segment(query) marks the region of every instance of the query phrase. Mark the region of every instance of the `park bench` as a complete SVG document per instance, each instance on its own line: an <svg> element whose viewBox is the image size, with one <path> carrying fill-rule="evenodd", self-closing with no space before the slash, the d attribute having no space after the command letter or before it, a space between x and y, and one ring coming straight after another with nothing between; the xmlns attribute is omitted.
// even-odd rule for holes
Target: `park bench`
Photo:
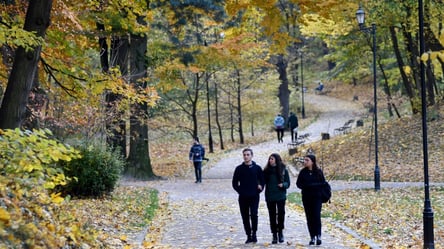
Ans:
<svg viewBox="0 0 444 249"><path fill-rule="evenodd" d="M352 119L348 120L348 121L344 123L344 125L335 129L334 130L335 135L344 134L349 133L351 131L352 125L354 121L354 119Z"/></svg>
<svg viewBox="0 0 444 249"><path fill-rule="evenodd" d="M308 133L298 136L295 142L288 143L287 146L289 151L289 155L292 155L296 153L297 151L297 146L301 145L305 143L306 137L307 139L310 135L311 134Z"/></svg>

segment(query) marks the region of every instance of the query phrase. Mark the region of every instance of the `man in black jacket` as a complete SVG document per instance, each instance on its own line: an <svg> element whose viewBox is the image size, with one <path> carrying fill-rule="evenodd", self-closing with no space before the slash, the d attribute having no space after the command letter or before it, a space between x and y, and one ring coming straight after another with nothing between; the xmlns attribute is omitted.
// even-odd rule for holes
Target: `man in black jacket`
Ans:
<svg viewBox="0 0 444 249"><path fill-rule="evenodd" d="M199 139L198 137L194 137L193 145L192 146L189 153L189 160L192 161L195 169L195 175L196 179L195 183L201 183L202 181L202 161L205 160L205 148L200 144Z"/></svg>
<svg viewBox="0 0 444 249"><path fill-rule="evenodd" d="M258 210L261 190L262 191L265 183L262 168L253 161L252 162L253 153L252 149L248 148L242 150L244 162L240 165L237 166L234 172L232 182L232 186L239 195L238 200L244 228L247 236L247 239L245 243L257 243L257 238L256 233L258 225ZM250 216L251 218L251 224L250 221Z"/></svg>
<svg viewBox="0 0 444 249"><path fill-rule="evenodd" d="M291 138L292 142L297 142L297 137L298 119L296 115L292 112L290 112L290 115L288 121L288 127L290 128L291 134Z"/></svg>

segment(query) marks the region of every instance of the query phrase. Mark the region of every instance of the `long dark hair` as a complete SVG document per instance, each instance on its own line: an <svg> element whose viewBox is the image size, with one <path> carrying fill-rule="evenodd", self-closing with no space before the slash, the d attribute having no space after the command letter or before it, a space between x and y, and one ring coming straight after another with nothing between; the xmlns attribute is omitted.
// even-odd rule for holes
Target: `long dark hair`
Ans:
<svg viewBox="0 0 444 249"><path fill-rule="evenodd" d="M316 158L315 155L310 154L305 156L306 157L310 158L310 159L313 163L312 167L312 171L319 175L319 177L323 178L323 173L321 169L318 166L316 162Z"/></svg>
<svg viewBox="0 0 444 249"><path fill-rule="evenodd" d="M281 156L277 153L272 153L269 157L269 158L273 157L275 160L277 169L277 173L279 178L280 183L284 182L284 177L286 166L283 162ZM264 169L265 174L268 174L272 172L273 168L270 164L269 159Z"/></svg>

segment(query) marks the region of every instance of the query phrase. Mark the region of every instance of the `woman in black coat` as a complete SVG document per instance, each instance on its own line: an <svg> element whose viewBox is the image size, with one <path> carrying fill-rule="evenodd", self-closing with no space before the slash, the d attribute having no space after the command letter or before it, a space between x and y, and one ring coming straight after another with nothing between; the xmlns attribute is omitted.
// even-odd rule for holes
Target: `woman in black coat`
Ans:
<svg viewBox="0 0 444 249"><path fill-rule="evenodd" d="M309 245L321 245L321 213L322 203L320 190L325 180L322 170L317 166L316 161L316 157L313 155L307 155L304 159L304 167L299 173L296 184L298 188L302 189L302 200L306 216L308 229L310 234L310 240Z"/></svg>

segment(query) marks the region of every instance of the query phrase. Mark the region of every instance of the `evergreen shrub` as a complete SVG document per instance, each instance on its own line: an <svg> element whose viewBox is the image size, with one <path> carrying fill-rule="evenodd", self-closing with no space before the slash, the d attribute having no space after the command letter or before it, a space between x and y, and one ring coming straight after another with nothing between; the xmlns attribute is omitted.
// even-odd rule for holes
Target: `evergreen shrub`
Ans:
<svg viewBox="0 0 444 249"><path fill-rule="evenodd" d="M115 188L125 165L125 161L120 155L117 150L112 150L104 146L82 146L78 149L83 157L64 163L64 171L66 176L72 178L73 180L65 186L63 186L61 192L67 195L82 197L100 197L111 193Z"/></svg>

